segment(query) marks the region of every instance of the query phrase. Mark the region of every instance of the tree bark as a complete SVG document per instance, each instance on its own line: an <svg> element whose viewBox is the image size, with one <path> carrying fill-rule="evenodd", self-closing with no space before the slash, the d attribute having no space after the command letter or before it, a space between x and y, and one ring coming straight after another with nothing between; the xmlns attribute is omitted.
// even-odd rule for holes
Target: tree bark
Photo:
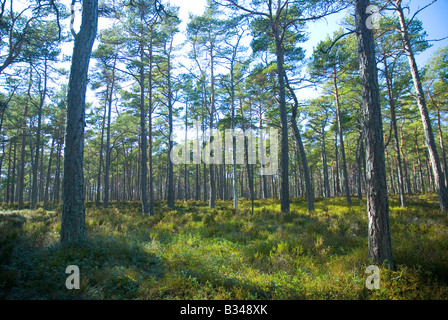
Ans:
<svg viewBox="0 0 448 320"><path fill-rule="evenodd" d="M325 128L326 120L325 123L322 127L321 136L321 152L323 171L323 175L324 193L325 197L330 197L330 191L329 176L327 160L326 149L326 135Z"/></svg>
<svg viewBox="0 0 448 320"><path fill-rule="evenodd" d="M362 200L362 163L361 159L362 159L361 153L363 152L363 145L362 143L363 135L361 130L357 145L356 153L357 173L356 171L357 185L357 196L359 200Z"/></svg>
<svg viewBox="0 0 448 320"><path fill-rule="evenodd" d="M67 104L67 120L64 159L63 200L61 231L61 242L66 243L82 241L86 241L87 235L85 220L85 199L83 166L84 148L85 106L85 101L89 63L93 45L97 33L98 21L98 0L84 0L82 4L82 21L79 33L75 37L68 89Z"/></svg>
<svg viewBox="0 0 448 320"><path fill-rule="evenodd" d="M97 178L97 184L96 188L97 190L95 202L96 202L96 207L98 208L100 207L101 193L101 181L102 175L103 159L104 139L104 133L106 120L107 108L106 104L105 103L101 132L100 146L99 157L99 162ZM108 85L107 87L107 92L108 90Z"/></svg>
<svg viewBox="0 0 448 320"><path fill-rule="evenodd" d="M213 135L212 137L214 119L215 107L215 90L214 67L214 63L213 44L210 49L210 57L211 79L211 83L210 112L209 116L210 132L210 158L213 152L216 156L216 152L220 152L220 150L213 151ZM216 192L216 184L214 172L215 170L215 166L212 162L209 165L209 179L210 187L209 208L215 208Z"/></svg>
<svg viewBox="0 0 448 320"><path fill-rule="evenodd" d="M53 153L55 144L55 140L53 136L51 146L47 172L45 189L44 198L43 200L45 209L46 208L48 208L49 196L49 188L51 176L51 169L53 157Z"/></svg>
<svg viewBox="0 0 448 320"><path fill-rule="evenodd" d="M245 161L245 165L247 173L247 179L250 199L251 201L251 214L255 213L254 212L254 190L253 169L253 165L249 160L249 140L253 139L252 133L250 133L250 136L244 136L244 145ZM241 109L242 125L243 132L247 131L244 125L243 111L241 107ZM249 121L250 123L251 115L251 103L249 106ZM255 147L251 145L251 148Z"/></svg>
<svg viewBox="0 0 448 320"><path fill-rule="evenodd" d="M18 169L18 184L16 193L18 198L18 208L23 210L24 206L24 193L25 185L24 187L25 179L25 161L26 143L27 129L26 131L27 124L27 120L29 108L29 100L31 95L32 79L32 68L30 65L30 75L27 94L28 98L25 105L24 116L24 126L22 129L21 153L20 158L20 166Z"/></svg>
<svg viewBox="0 0 448 320"><path fill-rule="evenodd" d="M347 167L346 160L345 149L343 135L342 120L340 104L339 96L339 92L337 84L337 80L336 69L334 71L333 78L334 92L336 103L336 115L338 127L339 136L341 153L343 170L344 185L344 189L346 196L346 200L349 205L352 204L349 186Z"/></svg>
<svg viewBox="0 0 448 320"><path fill-rule="evenodd" d="M314 189L312 183L312 177L308 163L306 154L300 132L298 128L296 119L297 115L298 104L298 100L292 88L289 84L287 76L285 74L285 79L286 85L289 91L292 96L294 101L294 105L292 111L291 123L294 134L298 147L300 155L302 162L305 179L306 197L307 195L308 211L312 213L315 209L314 202Z"/></svg>
<svg viewBox="0 0 448 320"><path fill-rule="evenodd" d="M155 214L154 201L154 183L153 164L152 149L153 151L152 134L152 123L153 101L153 39L152 35L153 30L151 28L151 38L149 41L149 65L148 88L148 106L149 110L148 117L149 144L148 147L149 169L149 188L148 192L149 198L149 213L151 216Z"/></svg>
<svg viewBox="0 0 448 320"><path fill-rule="evenodd" d="M47 58L45 58L44 65L43 89L40 95L40 99L38 107L38 122L37 127L36 138L35 163L33 167L32 193L31 202L31 209L35 209L38 199L38 172L39 152L41 145L40 141L41 141L42 114L43 107L47 93L47 80L48 74L47 76L48 63Z"/></svg>
<svg viewBox="0 0 448 320"><path fill-rule="evenodd" d="M140 42L140 72L139 76L140 94L140 141L141 154L140 173L140 188L142 207L142 213L146 215L150 212L149 207L147 190L148 170L148 156L147 152L148 148L147 138L146 123L145 93L145 83L143 51L143 44L144 43Z"/></svg>
<svg viewBox="0 0 448 320"><path fill-rule="evenodd" d="M201 192L200 184L201 176L201 170L200 163L196 163L196 187L195 200L198 201L200 200ZM196 151L198 155L200 153L199 144L199 128L197 125L196 130L196 141L197 143L195 147L196 147Z"/></svg>
<svg viewBox="0 0 448 320"><path fill-rule="evenodd" d="M429 90L428 89L428 94L433 104L436 109L437 115L437 121L439 137L440 146L442 153L442 158L444 167L445 179L445 183L447 187L448 185L448 165L445 146L444 147L443 133L441 119L440 108L438 104L434 101L434 99Z"/></svg>
<svg viewBox="0 0 448 320"><path fill-rule="evenodd" d="M111 114L112 104L111 100L112 94L108 92L108 98L107 96L108 104L107 118L106 131L106 138L105 155L106 155L104 171L104 179L103 202L103 208L109 208L110 188L110 176L111 154L112 150L110 145L111 125Z"/></svg>
<svg viewBox="0 0 448 320"><path fill-rule="evenodd" d="M53 208L55 204L60 202L60 198L61 180L60 178L61 174L61 170L62 154L61 156L62 151L62 147L63 141L58 141L57 146L57 157L56 164L55 183L53 193L53 198L52 203L53 201ZM63 137L59 137L57 138L63 140Z"/></svg>
<svg viewBox="0 0 448 320"><path fill-rule="evenodd" d="M403 128L405 123L405 120L403 120L400 129L400 142L401 140L400 150L403 161L403 168L404 176L406 177L407 193L409 194L413 194L413 190L412 188L410 175L408 173L408 163L406 155L404 151L404 132Z"/></svg>
<svg viewBox="0 0 448 320"><path fill-rule="evenodd" d="M385 262L390 268L394 268L389 221L389 204L387 190L385 166L384 146L378 75L376 63L373 30L367 28L367 19L369 16L367 9L370 4L370 0L355 0L356 33L357 35L362 87L363 109L363 126L366 142L367 190L367 210L369 223L368 230L368 245L369 257L375 263L381 263Z"/></svg>
<svg viewBox="0 0 448 320"><path fill-rule="evenodd" d="M167 200L167 204L169 208L174 209L175 207L175 193L174 180L173 163L170 158L171 152L173 148L172 133L173 135L173 112L172 99L171 76L171 46L167 52L167 76L168 104L168 118L169 134L168 157L167 155L168 163L168 173Z"/></svg>
<svg viewBox="0 0 448 320"><path fill-rule="evenodd" d="M282 42L280 36L280 27L277 23L271 27L274 34L277 62L278 85L280 121L281 125L281 145L280 166L281 182L280 191L281 213L286 214L290 212L289 193L289 154L288 131L288 124L286 104L286 87L285 80L286 74L284 68L284 52Z"/></svg>
<svg viewBox="0 0 448 320"><path fill-rule="evenodd" d="M238 208L238 184L237 177L236 160L237 156L236 143L236 137L232 136L232 190L233 204L233 208ZM231 128L234 134L235 126L235 96L234 73L234 64L232 60L230 71L231 91ZM261 130L261 125L260 128Z"/></svg>
<svg viewBox="0 0 448 320"><path fill-rule="evenodd" d="M109 178L110 180L111 151L110 141L111 137L111 122L112 112L113 94L115 83L115 76L116 60L116 56L112 68L112 73L110 81L108 84L107 98L108 108L107 114L106 137L106 147L105 149L106 157L104 177L104 185L103 204L103 208L108 208L109 204L109 198L110 192L109 187L110 183Z"/></svg>
<svg viewBox="0 0 448 320"><path fill-rule="evenodd" d="M266 192L267 184L267 179L266 175L261 175L260 178L260 198L267 198L267 190ZM262 132L263 130L263 115L262 106L260 102L259 109L259 131ZM265 150L264 141L264 137L260 137L259 141L261 150ZM262 151L260 162L261 160L261 165L259 166L265 167L264 151L263 153ZM236 158L236 150L234 150L234 162ZM234 170L236 170L236 166L234 163Z"/></svg>
<svg viewBox="0 0 448 320"><path fill-rule="evenodd" d="M335 145L334 144L335 150L335 177L334 194L335 196L339 196L341 193L341 189L339 173L339 157L338 138L338 129L335 130L335 135L334 139Z"/></svg>
<svg viewBox="0 0 448 320"><path fill-rule="evenodd" d="M397 11L399 18L404 47L406 54L407 54L415 89L417 94L417 103L420 111L428 149L431 164L438 196L440 208L442 212L448 212L448 191L444 181L445 179L442 171L434 136L432 129L431 120L428 113L426 102L418 69L411 46L403 11L401 5L401 0L395 0Z"/></svg>
<svg viewBox="0 0 448 320"><path fill-rule="evenodd" d="M11 161L12 151L13 144L11 140L9 144L8 158L8 162L7 181L6 188L5 201L7 205L9 203L11 198L10 195L11 187L12 189L14 184L11 182L12 172L12 168L11 170L12 164L12 159Z"/></svg>
<svg viewBox="0 0 448 320"><path fill-rule="evenodd" d="M414 143L414 144L416 151L417 157L417 161L419 168L420 185L419 188L422 193L426 192L425 181L423 173L423 167L420 156L420 149L418 143L418 139L417 132L415 132Z"/></svg>
<svg viewBox="0 0 448 320"><path fill-rule="evenodd" d="M187 201L189 197L189 193L187 190L189 184L188 181L189 177L187 165L187 161L185 161L184 166L184 201ZM185 108L185 150L187 150L188 144L188 101L186 101ZM188 159L190 159L190 154L188 154Z"/></svg>
<svg viewBox="0 0 448 320"><path fill-rule="evenodd" d="M390 74L388 64L386 58L384 58L384 76L385 76L388 93L388 98L391 115L391 123L393 131L394 137L394 145L396 153L396 157L398 168L398 182L399 200L399 204L402 208L406 207L406 202L404 186L404 176L401 155L400 150L400 146L398 134L396 114L396 110L393 90L392 85L391 72Z"/></svg>

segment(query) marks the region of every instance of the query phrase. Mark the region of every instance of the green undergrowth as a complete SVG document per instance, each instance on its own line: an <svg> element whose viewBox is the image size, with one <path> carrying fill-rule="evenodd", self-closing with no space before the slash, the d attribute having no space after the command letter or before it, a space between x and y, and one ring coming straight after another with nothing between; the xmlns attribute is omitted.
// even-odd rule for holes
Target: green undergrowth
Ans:
<svg viewBox="0 0 448 320"><path fill-rule="evenodd" d="M112 203L110 209L97 209L92 202L86 204L87 243L62 246L59 240L61 212L40 209L19 211L4 205L0 209L0 298L7 299L347 299L448 299L448 240L447 215L440 213L435 195L422 195L409 198L407 209L400 208L395 197L390 200L390 221L396 270L390 270L380 265L380 290L366 289L366 267L370 265L367 252L367 222L365 201L354 199L351 207L342 198L316 199L316 211L309 215L304 198L292 199L290 214L281 215L279 201L270 199L256 200L252 216L249 201L241 199L239 210L232 209L232 202L217 201L216 208L210 209L205 202L197 201L176 202L176 210L171 210L163 203L157 203L155 216L143 216L139 202ZM68 275L65 271L68 265L78 265L82 281L79 290L68 290L64 284Z"/></svg>

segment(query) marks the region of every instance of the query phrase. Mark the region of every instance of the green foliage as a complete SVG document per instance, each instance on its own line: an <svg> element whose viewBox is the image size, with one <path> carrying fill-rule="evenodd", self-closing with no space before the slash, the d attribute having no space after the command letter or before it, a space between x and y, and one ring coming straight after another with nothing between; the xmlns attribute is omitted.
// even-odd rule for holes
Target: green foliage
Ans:
<svg viewBox="0 0 448 320"><path fill-rule="evenodd" d="M365 287L365 269L370 263L367 256L367 221L365 203L353 198L353 206L347 207L345 198L317 199L315 212L309 215L305 201L299 198L291 202L291 214L281 215L278 201L270 199L256 200L252 216L249 201L242 199L237 213L230 202L217 201L215 209L208 209L207 203L193 200L175 203L179 211L172 211L163 203L157 203L155 216L140 215L141 204L137 202L112 203L110 209L96 209L93 203L87 203L86 221L89 237L87 243L69 246L59 245L60 213L41 210L31 211L16 211L14 215L0 215L2 261L0 276L2 296L9 299L334 299L446 299L448 291L448 255L446 217L438 211L435 194L409 198L409 208L400 208L396 198L391 198L391 225L394 253L397 264L397 270L380 269L380 290L370 291ZM70 291L65 288L65 267L73 264L79 266L81 275L81 289Z"/></svg>

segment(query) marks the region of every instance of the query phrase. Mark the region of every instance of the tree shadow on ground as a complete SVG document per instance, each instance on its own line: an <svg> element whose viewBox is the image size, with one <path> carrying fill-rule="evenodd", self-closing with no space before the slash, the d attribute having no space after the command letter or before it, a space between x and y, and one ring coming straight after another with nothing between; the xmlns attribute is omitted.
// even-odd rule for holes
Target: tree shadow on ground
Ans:
<svg viewBox="0 0 448 320"><path fill-rule="evenodd" d="M131 244L123 240L111 237L101 237L89 238L86 242L67 245L56 243L46 246L39 246L33 245L31 239L27 239L27 235L23 234L21 239L16 244L12 252L9 263L3 265L2 272L6 274L9 279L7 291L5 289L3 299L38 300L104 299L132 299L143 282L149 278L158 279L164 277L164 268L159 258L153 254L146 251L137 244ZM66 273L67 266L78 266L80 273L80 288L76 290L69 290L66 286L66 280L72 273Z"/></svg>

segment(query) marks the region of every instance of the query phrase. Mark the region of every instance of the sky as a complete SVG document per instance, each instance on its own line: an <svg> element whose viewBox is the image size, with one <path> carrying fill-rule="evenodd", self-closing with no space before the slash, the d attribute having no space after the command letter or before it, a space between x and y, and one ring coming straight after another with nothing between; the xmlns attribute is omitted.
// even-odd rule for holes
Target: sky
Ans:
<svg viewBox="0 0 448 320"><path fill-rule="evenodd" d="M424 28L428 34L428 39L440 39L448 36L448 0L438 0L436 3L419 13L418 17L422 22ZM318 22L308 24L309 40L302 45L306 49L307 53L311 53L314 46L320 41L339 27L338 23L345 14L338 14L327 18ZM183 22L181 26L185 27L190 13L197 15L203 14L206 3L206 0L169 0L172 4L180 7L180 17ZM424 64L430 56L438 48L448 45L448 38L441 42L431 42L435 46L429 49L421 55L417 57L418 62ZM430 3L430 0L411 0L410 3L412 15L418 8Z"/></svg>
<svg viewBox="0 0 448 320"><path fill-rule="evenodd" d="M419 13L418 18L422 21L424 30L429 34L427 40L440 39L448 36L448 0L438 0L436 3ZM346 14L346 12L330 16L323 20L317 22L309 23L307 31L309 34L307 42L301 44L305 51L308 58L313 51L313 49L320 41L325 39L328 34L331 34L340 27L340 22ZM181 31L185 29L190 14L201 15L204 11L206 4L206 0L169 0L172 4L179 7L179 12L182 23L180 27ZM430 42L433 46L424 52L416 56L417 64L421 67L426 64L432 55L440 48L448 45L448 38L438 42ZM409 2L403 1L410 4L411 13L406 16L411 16L414 12L432 1L433 0L410 0ZM307 96L318 94L314 89L302 89L301 96ZM178 43L185 39L183 35L178 35Z"/></svg>
<svg viewBox="0 0 448 320"><path fill-rule="evenodd" d="M428 33L428 40L441 39L448 36L448 0L438 0L438 2L419 13L418 18L422 21L424 30ZM430 42L434 46L416 57L419 66L427 62L430 57L439 49L448 45L448 38L439 42ZM430 2L427 0L413 0L411 3L412 14L417 10L419 6L422 7Z"/></svg>
<svg viewBox="0 0 448 320"><path fill-rule="evenodd" d="M418 17L422 22L425 30L428 34L428 39L439 39L448 36L448 0L438 0L437 2L420 13ZM339 28L338 22L344 17L345 13L331 16L323 20L312 23L308 23L309 40L302 45L308 55L312 53L313 47L330 33ZM180 10L179 14L182 21L180 29L185 30L190 14L201 15L204 11L206 4L206 0L169 0L172 5L178 6ZM437 42L431 42L434 46L416 57L419 66L423 66L437 49L448 45L448 38L443 41ZM412 15L418 8L431 2L433 0L405 0L404 3L410 3ZM72 52L73 42L64 46L63 53L70 56ZM177 43L182 43L185 38L184 34L178 34ZM75 30L78 26L80 21L80 14L78 14L75 20ZM18 0L15 8L22 6L21 2L27 0ZM100 21L100 29L105 27L104 20ZM72 2L68 0L64 0L67 6Z"/></svg>
<svg viewBox="0 0 448 320"><path fill-rule="evenodd" d="M422 21L424 30L427 32L429 40L434 39L440 39L448 36L448 21L447 17L448 11L448 0L438 0L437 2L420 13L417 17ZM300 45L305 49L308 58L311 54L315 46L329 34L331 34L340 27L340 22L347 13L345 12L330 16L325 19L307 24L308 40ZM206 4L206 0L169 0L172 5L179 7L179 17L182 22L180 26L180 31L185 31L189 18L190 14L197 15L202 15L205 9ZM427 62L437 49L448 45L448 39L438 42L430 42L434 46L415 57L420 68ZM407 16L411 16L420 6L421 8L433 0L411 0L404 3L410 3L411 11ZM319 91L313 88L299 89L298 96L304 99L308 99L318 95ZM176 35L175 42L180 45L186 40L185 32L182 32ZM73 41L64 46L63 53L70 56L72 52ZM100 19L100 29L108 26ZM89 93L88 101L94 102L95 98ZM182 64L188 65L189 61L181 61ZM79 23L79 21L75 21L75 30ZM76 20L80 20L80 15L78 15ZM179 50L185 53L186 50ZM67 3L71 1L66 0Z"/></svg>

